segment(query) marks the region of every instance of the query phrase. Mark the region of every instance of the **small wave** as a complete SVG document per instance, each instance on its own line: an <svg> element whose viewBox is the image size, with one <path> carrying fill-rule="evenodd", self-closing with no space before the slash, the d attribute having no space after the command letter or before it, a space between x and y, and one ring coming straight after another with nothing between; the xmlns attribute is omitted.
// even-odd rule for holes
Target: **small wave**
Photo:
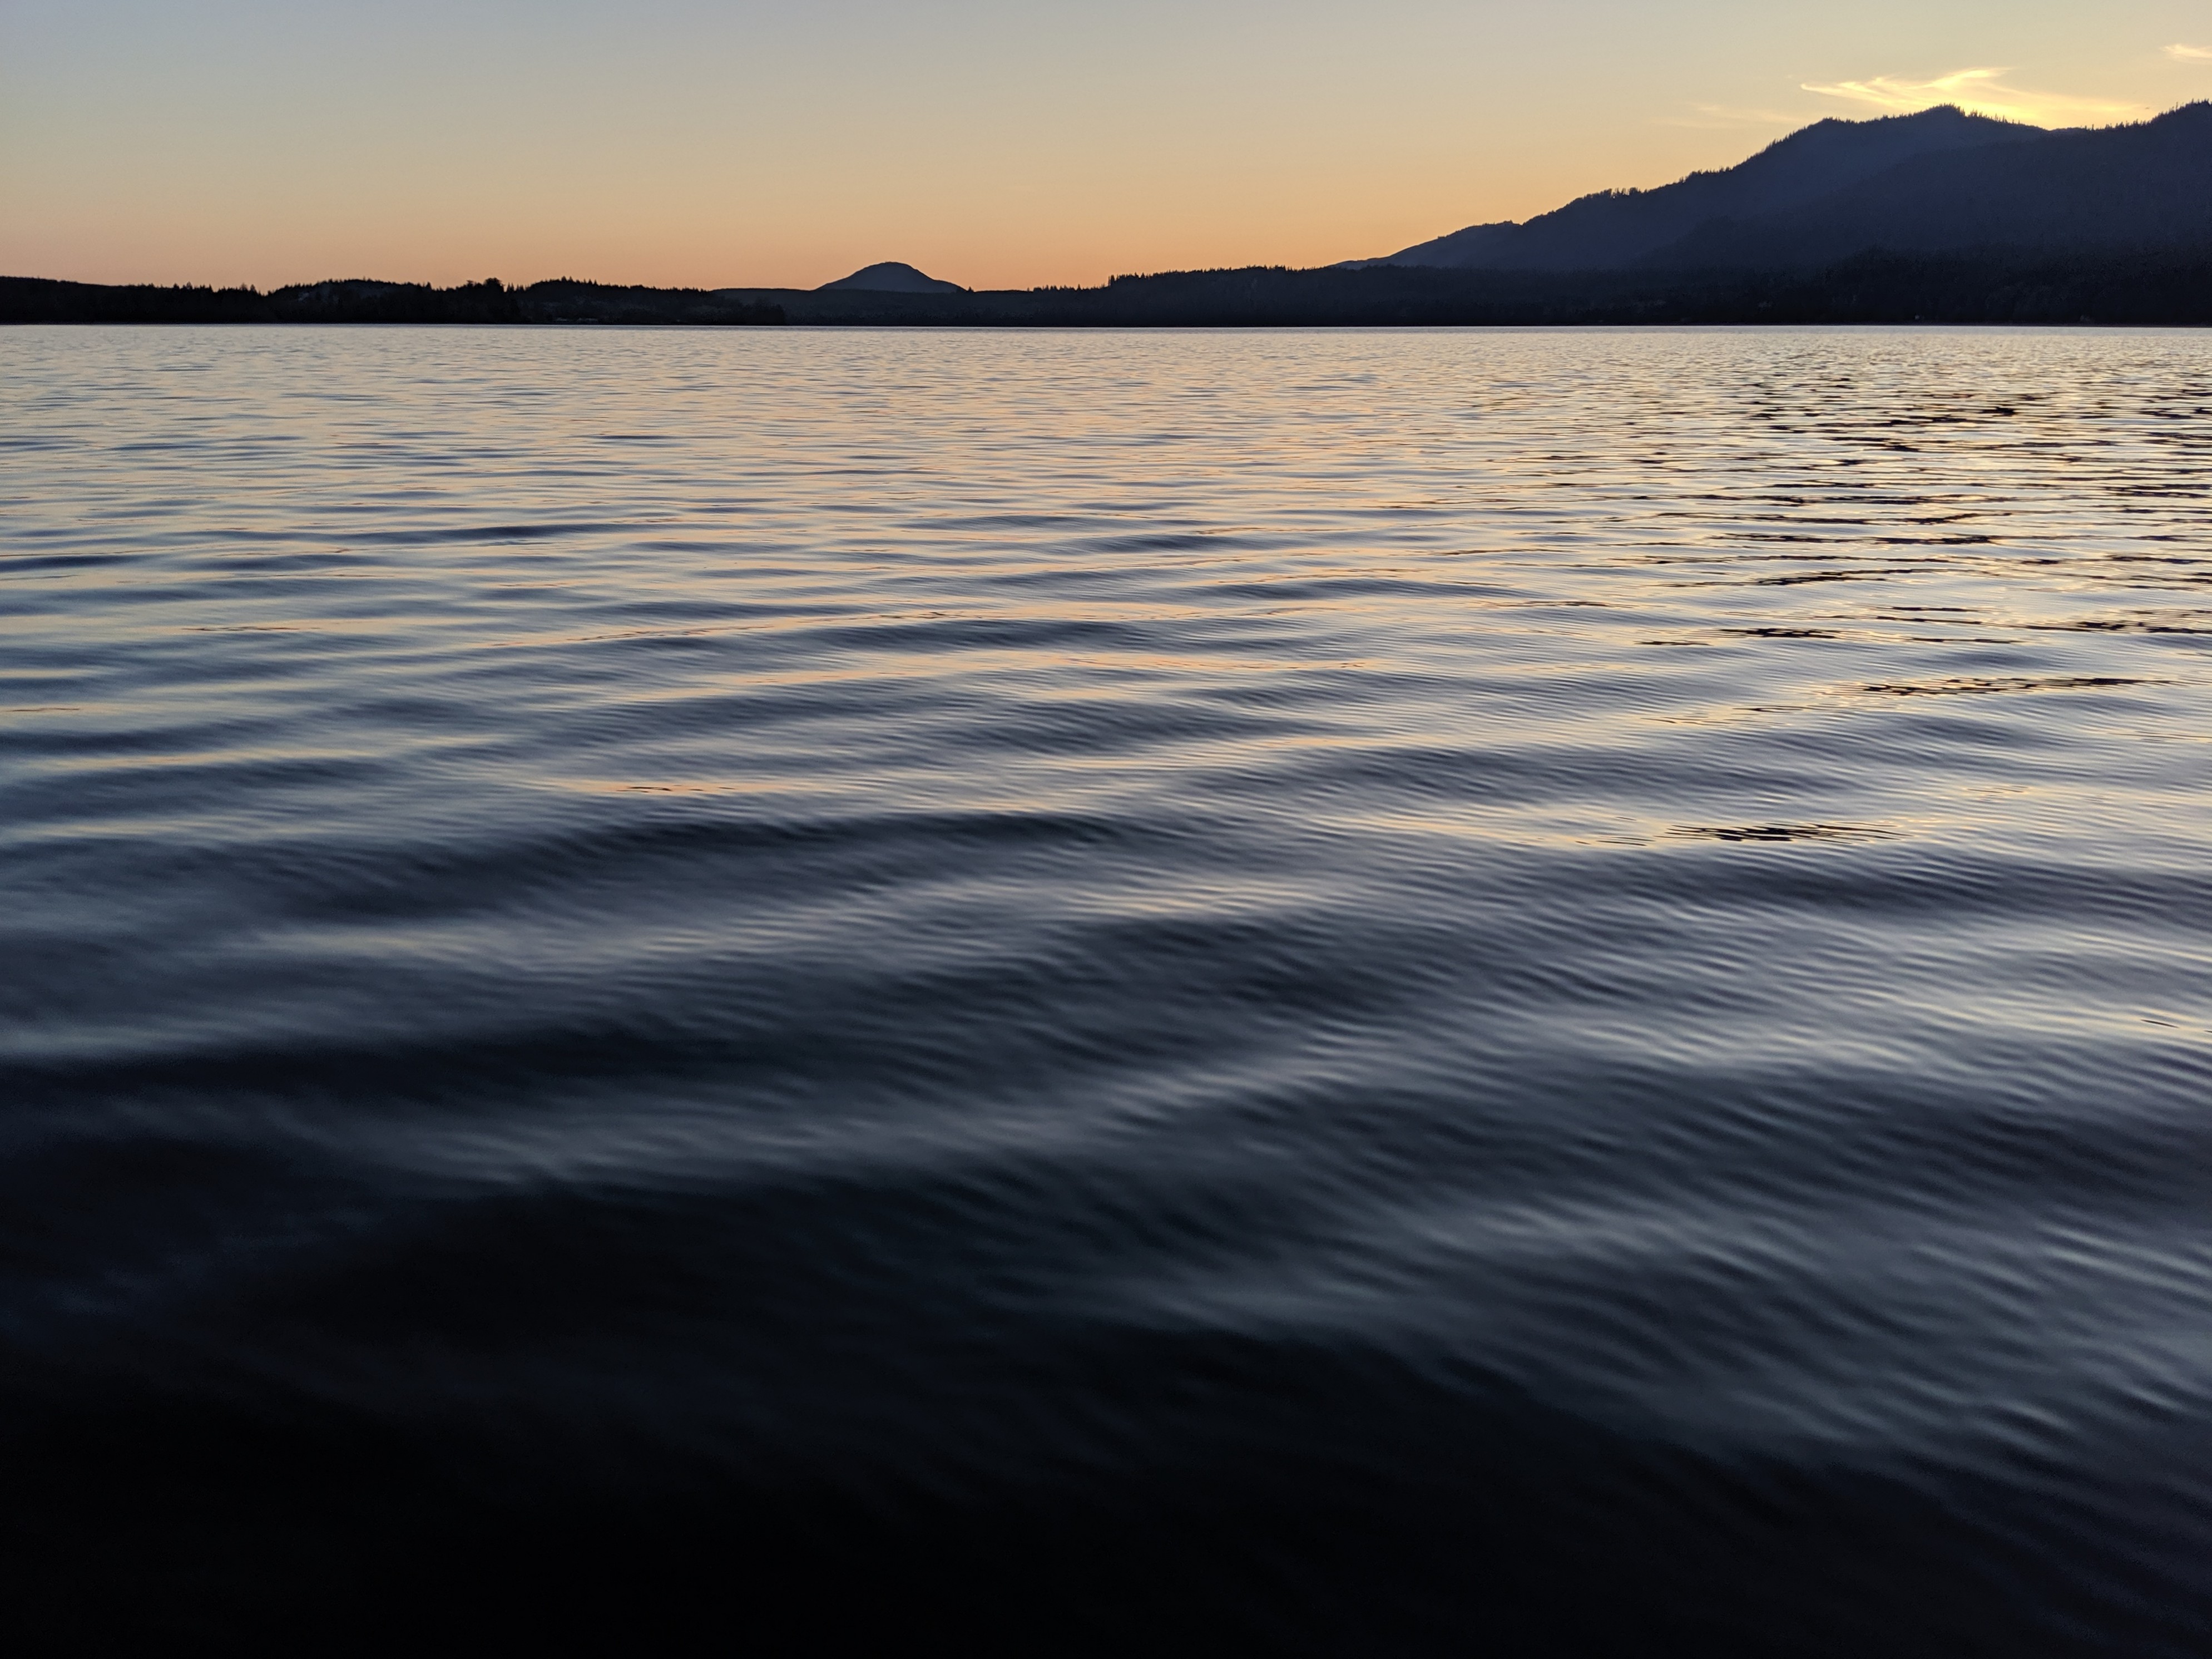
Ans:
<svg viewBox="0 0 2212 1659"><path fill-rule="evenodd" d="M2162 683L2144 678L2105 676L2047 677L1954 678L1928 683L1874 683L1859 688L1867 693L1905 696L1961 696L2125 688Z"/></svg>
<svg viewBox="0 0 2212 1659"><path fill-rule="evenodd" d="M1850 841L1892 839L1898 832L1877 826L1825 823L1762 823L1725 825L1681 825L1668 831L1676 836L1735 842L1791 842L1820 841Z"/></svg>

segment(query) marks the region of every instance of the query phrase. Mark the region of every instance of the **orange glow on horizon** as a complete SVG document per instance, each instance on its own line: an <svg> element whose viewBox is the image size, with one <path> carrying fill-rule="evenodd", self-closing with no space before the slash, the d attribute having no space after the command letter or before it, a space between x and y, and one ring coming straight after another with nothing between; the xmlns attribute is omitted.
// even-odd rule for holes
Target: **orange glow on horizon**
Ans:
<svg viewBox="0 0 2212 1659"><path fill-rule="evenodd" d="M2023 0L2005 25L1880 0L1838 16L1739 13L1722 0L1657 13L1617 0L1569 0L1539 15L1490 0L1381 0L1354 25L1316 0L1133 1L1113 12L965 0L899 9L884 0L830 0L801 14L702 0L643 0L626 11L499 0L396 0L373 13L297 10L269 0L16 0L0 18L0 274L97 281L279 285L356 276L440 283L564 276L663 286L809 289L889 258L974 289L1096 284L1117 273L1257 264L1309 266L1380 254L1480 222L1532 216L1595 189L1650 185L1739 161L1798 125L1959 100L2051 123L2126 118L2212 93L2212 46L2176 42L2176 20L2145 0L2097 11Z"/></svg>

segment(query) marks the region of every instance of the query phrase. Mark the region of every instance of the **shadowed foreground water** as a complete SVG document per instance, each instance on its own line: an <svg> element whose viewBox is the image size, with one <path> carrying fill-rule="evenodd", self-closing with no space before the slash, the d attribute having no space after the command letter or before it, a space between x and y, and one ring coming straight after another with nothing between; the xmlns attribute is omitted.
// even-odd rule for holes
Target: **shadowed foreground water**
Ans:
<svg viewBox="0 0 2212 1659"><path fill-rule="evenodd" d="M2160 332L968 333L18 330L0 339L0 1439L10 1623L55 1644L166 1632L274 1634L317 1649L435 1630L818 1651L850 1642L1336 1653L2193 1653L2212 1634L2212 337Z"/></svg>

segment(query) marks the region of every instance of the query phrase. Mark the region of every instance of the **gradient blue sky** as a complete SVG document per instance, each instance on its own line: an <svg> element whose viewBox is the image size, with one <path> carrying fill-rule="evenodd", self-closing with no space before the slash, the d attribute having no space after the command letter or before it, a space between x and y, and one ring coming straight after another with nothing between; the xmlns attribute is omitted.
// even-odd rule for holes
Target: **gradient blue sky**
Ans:
<svg viewBox="0 0 2212 1659"><path fill-rule="evenodd" d="M1307 264L1383 252L1475 222L1527 216L1603 185L1648 185L1740 158L1805 121L1952 101L2063 125L2134 118L2212 93L2212 4L2043 0L1865 0L1850 6L1716 0L1658 7L1613 0L1369 0L1358 9L1314 0L1127 0L1118 5L1003 0L629 1L398 0L343 6L228 0L0 0L0 272L83 279L278 283L358 274L445 283L495 274L518 283L560 273L655 283L811 286L878 258L902 258L973 287L1096 281L1117 271L1257 263Z"/></svg>

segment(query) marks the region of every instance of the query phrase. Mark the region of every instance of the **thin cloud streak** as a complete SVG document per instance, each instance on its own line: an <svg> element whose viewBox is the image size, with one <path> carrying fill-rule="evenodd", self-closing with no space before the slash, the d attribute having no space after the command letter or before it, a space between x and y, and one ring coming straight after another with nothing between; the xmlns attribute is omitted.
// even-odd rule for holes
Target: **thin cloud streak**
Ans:
<svg viewBox="0 0 2212 1659"><path fill-rule="evenodd" d="M2197 62L2212 62L2212 48L2178 43L2166 46L2160 49L2165 56L2176 61L2193 63Z"/></svg>
<svg viewBox="0 0 2212 1659"><path fill-rule="evenodd" d="M1883 75L1860 81L1804 84L1803 91L1872 107L1885 113L1906 113L1948 103L1974 113L2040 125L2075 125L2142 118L2152 112L2147 105L2010 87L1997 78L2011 72L2006 68L1978 67L1960 70L1925 81Z"/></svg>

